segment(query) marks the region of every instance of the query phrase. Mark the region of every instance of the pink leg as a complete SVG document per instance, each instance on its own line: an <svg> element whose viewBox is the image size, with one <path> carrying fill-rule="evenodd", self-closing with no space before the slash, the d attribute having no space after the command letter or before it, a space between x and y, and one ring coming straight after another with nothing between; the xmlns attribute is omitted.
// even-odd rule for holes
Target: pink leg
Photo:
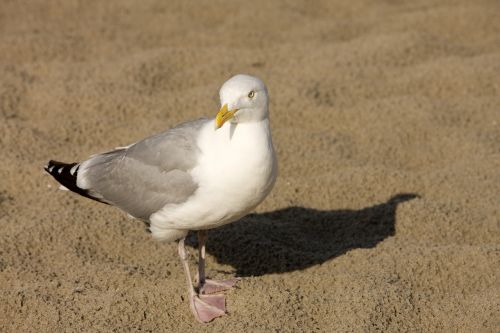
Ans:
<svg viewBox="0 0 500 333"><path fill-rule="evenodd" d="M188 293L191 310L197 320L203 323L206 323L225 314L225 299L223 295L198 295L195 291L192 282L188 264L188 253L186 252L184 244L185 238L184 238L179 241L178 250L185 273L188 286Z"/></svg>
<svg viewBox="0 0 500 333"><path fill-rule="evenodd" d="M204 295L207 294L212 294L231 289L239 280L239 278L235 278L226 280L218 281L214 280L206 279L205 272L205 246L207 235L207 230L199 230L198 233L199 253L198 274L199 292Z"/></svg>

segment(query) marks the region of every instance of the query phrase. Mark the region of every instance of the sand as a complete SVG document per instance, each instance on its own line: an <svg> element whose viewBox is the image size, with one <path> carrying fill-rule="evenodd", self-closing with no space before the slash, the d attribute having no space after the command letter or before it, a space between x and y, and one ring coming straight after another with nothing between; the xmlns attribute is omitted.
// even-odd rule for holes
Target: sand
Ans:
<svg viewBox="0 0 500 333"><path fill-rule="evenodd" d="M244 1L238 2L94 1L1 1L0 8L0 332L443 332L496 332L500 326L500 28L499 1ZM223 82L237 72L258 75L270 86L273 135L280 165L280 176L272 193L252 215L208 234L208 274L217 277L238 275L244 278L226 298L229 315L204 326L194 321L189 311L183 276L175 245L153 242L141 222L129 219L121 211L60 190L41 167L50 159L79 161L94 153L127 144L191 118L214 116L218 110L217 91ZM189 240L191 253L197 253L194 235Z"/></svg>

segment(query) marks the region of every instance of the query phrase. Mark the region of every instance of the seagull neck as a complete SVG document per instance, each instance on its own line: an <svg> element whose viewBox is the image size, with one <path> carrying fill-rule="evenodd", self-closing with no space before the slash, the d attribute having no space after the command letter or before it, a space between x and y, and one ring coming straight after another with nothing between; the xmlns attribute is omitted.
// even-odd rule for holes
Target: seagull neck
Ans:
<svg viewBox="0 0 500 333"><path fill-rule="evenodd" d="M246 122L236 123L230 123L229 132L231 140L246 139L248 136L253 137L259 137L269 139L271 138L269 120L270 119L266 118L259 121Z"/></svg>

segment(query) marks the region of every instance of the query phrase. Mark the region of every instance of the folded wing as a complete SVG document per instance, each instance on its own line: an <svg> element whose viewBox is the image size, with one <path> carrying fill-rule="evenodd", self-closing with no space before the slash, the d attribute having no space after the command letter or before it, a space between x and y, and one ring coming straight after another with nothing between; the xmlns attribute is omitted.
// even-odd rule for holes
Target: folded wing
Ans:
<svg viewBox="0 0 500 333"><path fill-rule="evenodd" d="M207 123L206 118L182 124L170 130L145 139L129 146L94 156L80 164L76 185L98 200L113 204L135 217L147 220L151 215L159 210L167 204L178 204L186 201L198 188L198 184L194 181L189 172L195 166L200 152L196 142L201 128Z"/></svg>

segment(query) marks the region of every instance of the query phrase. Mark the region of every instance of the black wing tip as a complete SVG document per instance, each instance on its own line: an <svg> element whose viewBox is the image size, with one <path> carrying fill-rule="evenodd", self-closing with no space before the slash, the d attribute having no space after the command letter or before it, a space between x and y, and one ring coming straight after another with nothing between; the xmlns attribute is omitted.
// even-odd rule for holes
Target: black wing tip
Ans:
<svg viewBox="0 0 500 333"><path fill-rule="evenodd" d="M49 160L49 162L44 166L44 170L51 174L58 170L53 170L56 169L67 167L72 167L79 163L69 163L61 162L53 160Z"/></svg>
<svg viewBox="0 0 500 333"><path fill-rule="evenodd" d="M76 186L76 181L78 173L79 165L78 163L67 163L51 160L44 166L44 170L50 174L60 183L65 186L70 185ZM75 170L72 168L76 166Z"/></svg>
<svg viewBox="0 0 500 333"><path fill-rule="evenodd" d="M93 200L103 203L108 204L108 203L102 200L91 195L88 190L78 187L77 182L77 178L80 165L79 163L66 163L53 160L50 160L46 166L44 166L45 171L49 173L57 181L62 185L71 191Z"/></svg>
<svg viewBox="0 0 500 333"><path fill-rule="evenodd" d="M51 167L55 166L57 163L61 163L53 160L50 160L43 168L44 170L50 174L51 174Z"/></svg>

